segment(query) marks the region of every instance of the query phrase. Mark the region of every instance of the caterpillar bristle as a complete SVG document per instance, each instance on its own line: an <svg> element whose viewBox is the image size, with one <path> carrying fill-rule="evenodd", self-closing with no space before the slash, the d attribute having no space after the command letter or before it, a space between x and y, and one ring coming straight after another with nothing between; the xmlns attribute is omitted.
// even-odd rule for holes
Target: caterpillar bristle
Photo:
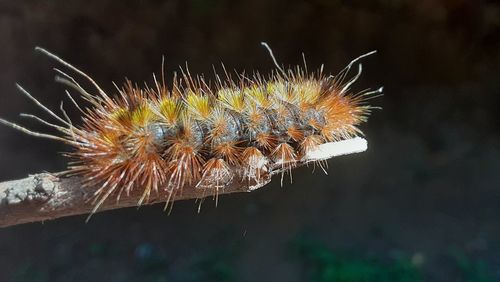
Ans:
<svg viewBox="0 0 500 282"><path fill-rule="evenodd" d="M300 156L302 157L306 156L311 152L317 149L319 145L323 143L323 138L319 135L310 135L303 138L299 145L300 150L299 148Z"/></svg>
<svg viewBox="0 0 500 282"><path fill-rule="evenodd" d="M200 180L196 186L198 188L215 188L216 191L225 187L233 180L234 174L233 170L229 166L227 162L221 158L212 158L208 160L203 168L203 172Z"/></svg>
<svg viewBox="0 0 500 282"><path fill-rule="evenodd" d="M266 181L262 180L269 174L269 170L268 163L269 165L269 160L260 150L255 147L246 147L242 153L242 163L244 168L243 179L247 179L248 182L253 181L255 185Z"/></svg>
<svg viewBox="0 0 500 282"><path fill-rule="evenodd" d="M36 48L87 80L95 87L97 94L93 94L85 89L70 75L58 69L57 81L78 91L87 105L80 104L66 91L67 96L82 115L82 123L78 127L72 124L61 104L62 117L49 110L19 85L18 89L58 122L52 123L32 115L23 115L59 131L61 135L52 135L35 132L11 122L0 119L1 123L34 136L59 140L71 145L74 150L66 155L72 160L69 164L69 174L82 176L85 187L95 186L99 187L94 193L94 213L110 195L116 195L117 201L134 189L143 189L138 205L146 203L151 195L162 189L169 191L167 203L187 185L206 190L217 198L220 190L235 181L246 181L249 187L255 187L268 182L273 170L277 170L283 174L288 173L301 162L308 163L306 158L326 142L346 140L363 134L357 126L366 121L371 110L375 109L367 101L379 95L383 90L352 92L351 87L361 74L362 68L360 64L356 75L347 80L350 69L356 61L372 53L365 54L354 60L336 76L324 76L323 65L317 73L308 73L304 62L304 70L300 67L285 69L278 64L269 46L263 43L268 50L277 69L267 78L257 72L248 77L245 73L237 74L234 80L222 64L224 79L215 73L215 83L209 83L201 76L192 76L187 67L181 69L179 78L175 73L171 87L166 86L162 60L162 70L160 82L154 74L154 85L141 87L127 79L122 87L115 86L118 93L113 97L105 93L93 79L82 71L42 48ZM317 158L313 163L325 170L326 163Z"/></svg>
<svg viewBox="0 0 500 282"><path fill-rule="evenodd" d="M283 177L284 173L288 172L291 178L291 171L296 165L297 161L297 156L294 148L290 144L286 143L282 143L277 145L276 149L273 151L271 155L273 159L275 164L281 167L281 186L283 186Z"/></svg>

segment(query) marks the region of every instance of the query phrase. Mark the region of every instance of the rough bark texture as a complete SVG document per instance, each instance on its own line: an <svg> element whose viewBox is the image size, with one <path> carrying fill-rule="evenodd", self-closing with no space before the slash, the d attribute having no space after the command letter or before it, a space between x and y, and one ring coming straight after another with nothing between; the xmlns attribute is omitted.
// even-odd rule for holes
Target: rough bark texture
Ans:
<svg viewBox="0 0 500 282"><path fill-rule="evenodd" d="M25 223L49 220L67 216L90 213L94 207L92 197L95 188L82 188L80 177L59 177L53 174L42 173L33 175L23 179L8 181L0 183L0 227L5 227ZM112 195L103 203L98 212L114 209L136 206L142 194L141 189L135 189L127 196L123 195L119 201ZM214 191L209 191L192 187L185 187L182 192L172 196L174 201L186 199L197 199L212 195ZM225 194L239 192L249 192L259 188L269 183L270 179L256 186L249 187L248 183L244 182L234 181L229 186L218 192L220 194ZM161 190L157 193L152 193L147 204L165 202L168 197L168 192Z"/></svg>

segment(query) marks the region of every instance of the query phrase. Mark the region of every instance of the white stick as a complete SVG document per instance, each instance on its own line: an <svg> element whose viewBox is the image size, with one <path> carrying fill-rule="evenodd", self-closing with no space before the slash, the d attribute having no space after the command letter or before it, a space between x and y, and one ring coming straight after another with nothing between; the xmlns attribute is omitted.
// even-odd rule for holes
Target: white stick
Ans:
<svg viewBox="0 0 500 282"><path fill-rule="evenodd" d="M356 137L351 139L334 142L327 143L319 145L317 149L310 152L306 155L304 159L306 162L313 161L325 160L333 157L363 152L367 150L367 142L364 138Z"/></svg>

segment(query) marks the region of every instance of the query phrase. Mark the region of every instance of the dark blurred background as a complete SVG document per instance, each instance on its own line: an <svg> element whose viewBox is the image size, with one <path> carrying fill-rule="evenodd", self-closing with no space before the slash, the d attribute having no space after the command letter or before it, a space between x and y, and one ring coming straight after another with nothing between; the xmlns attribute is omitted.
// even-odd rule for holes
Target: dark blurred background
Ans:
<svg viewBox="0 0 500 282"><path fill-rule="evenodd" d="M355 57L375 48L379 53L363 60L364 72L357 89L385 86L385 95L372 102L381 107L362 128L369 142L369 149L366 153L329 160L329 175L306 168L295 170L293 183L281 188L278 181L250 194L223 196L216 209L213 201L206 201L199 215L195 201L177 202L171 215L162 212L163 205L118 210L95 215L87 225L83 215L42 223L25 224L0 230L0 281L496 281L500 280L500 118L500 5L497 1L449 0L268 1L200 0L176 1L1 1L0 5L0 117L27 123L33 129L46 130L16 116L21 112L41 114L39 110L16 90L14 84L18 81L50 108L57 108L64 97L63 87L53 82L53 61L32 51L35 45L44 46L90 74L109 92L113 91L112 81L122 83L125 76L137 82L151 81L151 74L160 70L161 56L166 54L167 74L188 61L191 72L211 75L212 65L223 61L228 69L270 71L273 66L268 54L259 44L263 40L270 44L280 62L292 65L302 63L301 52L305 53L310 69L324 63L326 72L336 73ZM33 138L0 126L0 181L24 177L31 173L64 170L66 160L57 153L68 148L55 142Z"/></svg>

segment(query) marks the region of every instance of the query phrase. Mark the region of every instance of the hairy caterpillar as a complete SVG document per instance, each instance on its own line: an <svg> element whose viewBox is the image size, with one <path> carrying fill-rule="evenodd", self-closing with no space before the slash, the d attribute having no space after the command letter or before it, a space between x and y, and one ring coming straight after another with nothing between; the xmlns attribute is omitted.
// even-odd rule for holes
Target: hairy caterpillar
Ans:
<svg viewBox="0 0 500 282"><path fill-rule="evenodd" d="M277 69L268 76L237 74L234 80L224 67L224 78L215 73L215 81L210 83L201 76L192 76L187 68L181 69L180 76L174 75L171 87L166 86L162 65L162 76L160 81L153 74L154 86L139 87L127 80L123 87L117 87L117 95L110 96L87 74L42 48L35 49L54 59L70 70L86 79L95 87L97 94L92 94L81 86L74 78L62 70L56 69L56 80L79 92L88 106L82 106L66 91L67 96L81 114L82 123L79 127L72 124L61 103L62 117L46 107L20 86L20 90L54 119L58 122L51 123L36 116L21 114L59 131L59 135L35 132L0 118L1 123L34 136L61 141L72 146L73 151L65 155L71 158L67 174L82 176L86 186L97 186L94 213L113 192L119 198L123 193L128 194L133 189L144 189L138 205L148 200L151 193L164 188L169 194L180 193L186 184L217 193L241 174L250 187L268 181L273 169L279 169L282 173L290 172L304 157L313 153L321 144L352 138L362 134L357 125L364 123L373 107L367 101L382 92L382 88L372 91L351 92L351 86L360 77L362 68L360 63L357 74L347 80L350 69L359 59L374 53L370 52L355 59L336 76L323 74L323 66L315 73L308 73L304 59L304 68L283 69L277 62L271 50L266 43L262 43L268 50ZM169 204L170 197L164 200Z"/></svg>

